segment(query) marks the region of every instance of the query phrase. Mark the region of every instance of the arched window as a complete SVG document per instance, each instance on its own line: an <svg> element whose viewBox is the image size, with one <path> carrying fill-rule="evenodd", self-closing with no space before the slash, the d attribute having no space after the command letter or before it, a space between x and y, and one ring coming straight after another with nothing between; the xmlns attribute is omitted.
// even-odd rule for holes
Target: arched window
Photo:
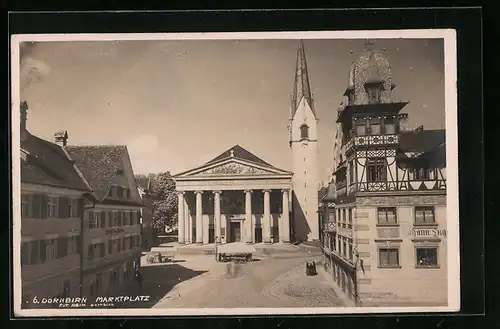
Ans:
<svg viewBox="0 0 500 329"><path fill-rule="evenodd" d="M309 137L309 127L305 124L304 124L300 126L301 134L301 139L308 139Z"/></svg>

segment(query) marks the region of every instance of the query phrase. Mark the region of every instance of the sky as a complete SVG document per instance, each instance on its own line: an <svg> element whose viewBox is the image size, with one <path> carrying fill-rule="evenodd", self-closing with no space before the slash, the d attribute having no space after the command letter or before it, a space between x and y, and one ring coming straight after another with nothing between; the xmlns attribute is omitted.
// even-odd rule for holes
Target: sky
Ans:
<svg viewBox="0 0 500 329"><path fill-rule="evenodd" d="M68 143L74 145L127 145L135 174L170 171L174 175L201 165L237 144L278 168L292 170L292 164L287 131L297 52L298 40L180 40L146 41L54 41L22 44L21 51L20 86L22 100L27 100L29 107L27 128L33 134L52 142L55 131L68 130ZM396 87L393 92L394 100L411 101L402 111L409 114L409 126L415 128L423 124L425 129L444 129L445 118L444 69L444 44L442 39L388 39L373 40L375 48L383 49L392 67L392 80ZM318 172L320 181L326 181L332 172L336 114L347 86L349 66L363 50L365 40L329 39L318 40L308 39L304 41L310 82L318 118Z"/></svg>

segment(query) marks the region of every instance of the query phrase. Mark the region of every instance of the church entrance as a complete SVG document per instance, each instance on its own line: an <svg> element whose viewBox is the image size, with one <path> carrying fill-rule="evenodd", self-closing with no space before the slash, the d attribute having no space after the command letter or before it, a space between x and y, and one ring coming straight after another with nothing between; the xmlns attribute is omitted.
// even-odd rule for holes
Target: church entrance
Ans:
<svg viewBox="0 0 500 329"><path fill-rule="evenodd" d="M255 231L255 243L262 243L262 228L260 224L256 224Z"/></svg>
<svg viewBox="0 0 500 329"><path fill-rule="evenodd" d="M233 221L231 222L230 223L230 237L229 242L241 242L241 222L239 221Z"/></svg>

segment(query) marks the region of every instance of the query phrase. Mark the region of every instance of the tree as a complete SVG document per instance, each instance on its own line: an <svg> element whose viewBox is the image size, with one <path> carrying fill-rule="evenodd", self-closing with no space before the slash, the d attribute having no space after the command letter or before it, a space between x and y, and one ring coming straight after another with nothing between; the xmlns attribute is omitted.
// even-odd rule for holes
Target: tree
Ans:
<svg viewBox="0 0 500 329"><path fill-rule="evenodd" d="M150 175L151 179L151 191L153 199L153 213L152 224L155 229L160 230L164 230L166 226L177 226L178 201L175 182L169 172L164 172L153 175Z"/></svg>

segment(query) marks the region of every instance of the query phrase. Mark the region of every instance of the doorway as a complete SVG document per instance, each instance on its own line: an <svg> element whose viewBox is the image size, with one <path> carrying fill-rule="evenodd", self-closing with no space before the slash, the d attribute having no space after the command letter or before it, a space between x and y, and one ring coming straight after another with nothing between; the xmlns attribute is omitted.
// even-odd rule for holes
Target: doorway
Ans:
<svg viewBox="0 0 500 329"><path fill-rule="evenodd" d="M233 221L235 222L230 222L230 242L241 242L241 222L239 221Z"/></svg>

